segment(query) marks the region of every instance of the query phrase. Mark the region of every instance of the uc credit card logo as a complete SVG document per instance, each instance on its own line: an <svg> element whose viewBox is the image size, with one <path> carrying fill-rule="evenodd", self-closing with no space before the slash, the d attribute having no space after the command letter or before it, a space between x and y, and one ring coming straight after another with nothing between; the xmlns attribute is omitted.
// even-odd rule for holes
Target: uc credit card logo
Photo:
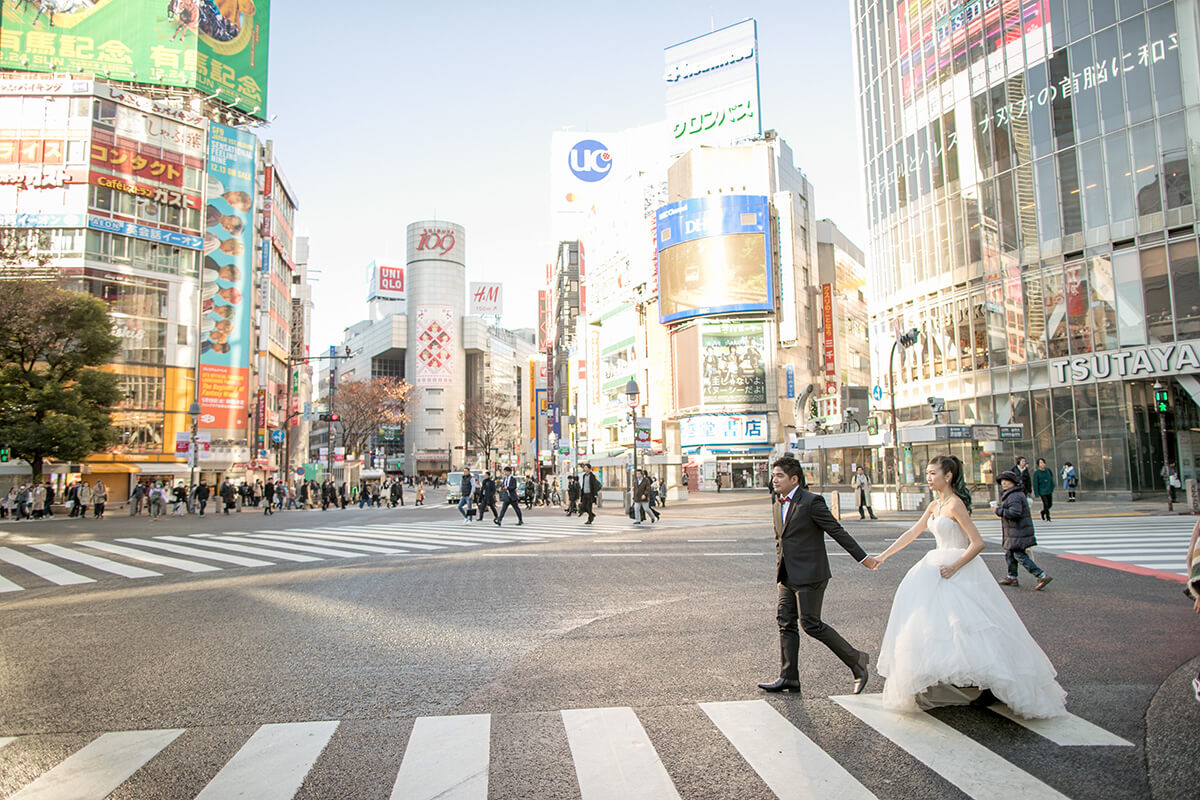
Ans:
<svg viewBox="0 0 1200 800"><path fill-rule="evenodd" d="M570 170L575 177L583 181L592 182L600 181L609 174L612 164L610 152L604 144L596 140L587 139L576 143L568 153L568 165Z"/></svg>

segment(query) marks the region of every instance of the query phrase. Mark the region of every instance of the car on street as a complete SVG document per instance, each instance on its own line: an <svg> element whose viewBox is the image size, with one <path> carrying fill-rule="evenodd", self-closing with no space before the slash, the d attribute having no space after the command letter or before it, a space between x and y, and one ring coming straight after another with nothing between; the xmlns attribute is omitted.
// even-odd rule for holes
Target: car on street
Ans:
<svg viewBox="0 0 1200 800"><path fill-rule="evenodd" d="M463 471L453 471L447 474L446 486L447 488L446 502L451 504L458 503L460 499L460 494L461 480L463 476Z"/></svg>

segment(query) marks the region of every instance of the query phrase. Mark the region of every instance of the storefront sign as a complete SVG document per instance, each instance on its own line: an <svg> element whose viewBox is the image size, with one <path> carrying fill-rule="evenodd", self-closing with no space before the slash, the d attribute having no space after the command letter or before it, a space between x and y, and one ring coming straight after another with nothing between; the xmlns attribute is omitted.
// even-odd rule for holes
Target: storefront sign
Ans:
<svg viewBox="0 0 1200 800"><path fill-rule="evenodd" d="M1152 345L1091 354L1051 362L1050 376L1051 384L1056 386L1117 380L1149 379L1158 376L1185 373L1200 373L1200 339L1172 344Z"/></svg>
<svg viewBox="0 0 1200 800"><path fill-rule="evenodd" d="M471 282L469 294L470 300L469 313L476 316L487 315L498 315L502 313L501 307L502 295L502 283Z"/></svg>
<svg viewBox="0 0 1200 800"><path fill-rule="evenodd" d="M149 226L115 220L89 215L87 219L87 227L94 230L120 234L149 241L168 244L196 250L201 250L204 241L199 237L160 229Z"/></svg>
<svg viewBox="0 0 1200 800"><path fill-rule="evenodd" d="M201 200L199 196L185 193L165 188L127 180L92 171L89 175L89 182L97 186L110 189L145 198L154 203L197 210L201 210Z"/></svg>
<svg viewBox="0 0 1200 800"><path fill-rule="evenodd" d="M822 308L825 375L830 376L836 375L836 363L833 332L834 323L833 314L832 284L822 284Z"/></svg>
<svg viewBox="0 0 1200 800"><path fill-rule="evenodd" d="M757 25L752 18L666 48L665 53L666 112L673 140L680 151L701 145L723 145L743 138L761 135L762 127L759 109L759 91Z"/></svg>
<svg viewBox="0 0 1200 800"><path fill-rule="evenodd" d="M681 418L680 423L681 444L685 446L712 445L730 446L735 445L769 444L769 428L767 414L745 414L725 415L707 414Z"/></svg>

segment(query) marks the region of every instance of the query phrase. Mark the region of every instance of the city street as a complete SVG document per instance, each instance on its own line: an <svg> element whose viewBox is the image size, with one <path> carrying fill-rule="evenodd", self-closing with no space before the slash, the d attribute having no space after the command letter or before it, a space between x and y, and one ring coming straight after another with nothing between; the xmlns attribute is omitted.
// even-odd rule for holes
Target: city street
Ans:
<svg viewBox="0 0 1200 800"><path fill-rule="evenodd" d="M806 638L801 643L803 695L766 696L754 684L777 677L773 540L762 494L732 493L727 500L671 504L659 525L635 525L608 507L590 528L552 508L525 511L525 525L466 522L433 492L425 508L230 514L151 520L116 510L107 519L0 524L0 798L566 798L975 797L1170 798L1190 796L1195 786L1200 705L1190 698L1198 653L1194 615L1177 582L1106 566L1104 561L1037 553L1055 583L1039 594L1024 583L1008 597L1057 668L1073 717L1023 725L994 710L957 708L904 716L881 710L879 676L855 699L849 673L824 647ZM872 574L829 542L833 572L823 617L852 643L876 655L895 586L932 542L927 536ZM861 522L845 523L868 552L878 553L903 529L898 521ZM1185 518L1145 517L1161 521L1172 548ZM990 538L984 561L1001 577L1002 553ZM1118 534L1128 521L1098 518L1088 525Z"/></svg>

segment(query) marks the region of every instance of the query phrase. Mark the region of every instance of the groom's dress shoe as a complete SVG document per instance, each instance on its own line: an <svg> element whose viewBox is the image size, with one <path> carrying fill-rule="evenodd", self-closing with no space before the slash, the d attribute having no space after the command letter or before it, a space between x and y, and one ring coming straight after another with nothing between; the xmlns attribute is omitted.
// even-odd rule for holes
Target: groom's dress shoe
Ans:
<svg viewBox="0 0 1200 800"><path fill-rule="evenodd" d="M792 693L800 693L801 689L799 680L788 680L782 678L770 683L759 683L758 687L763 690L769 692L779 692L786 691Z"/></svg>
<svg viewBox="0 0 1200 800"><path fill-rule="evenodd" d="M852 693L856 695L862 693L866 686L869 680L869 672L868 668L869 660L869 654L865 652L860 651L856 667L852 670L854 677L854 681L852 689Z"/></svg>

